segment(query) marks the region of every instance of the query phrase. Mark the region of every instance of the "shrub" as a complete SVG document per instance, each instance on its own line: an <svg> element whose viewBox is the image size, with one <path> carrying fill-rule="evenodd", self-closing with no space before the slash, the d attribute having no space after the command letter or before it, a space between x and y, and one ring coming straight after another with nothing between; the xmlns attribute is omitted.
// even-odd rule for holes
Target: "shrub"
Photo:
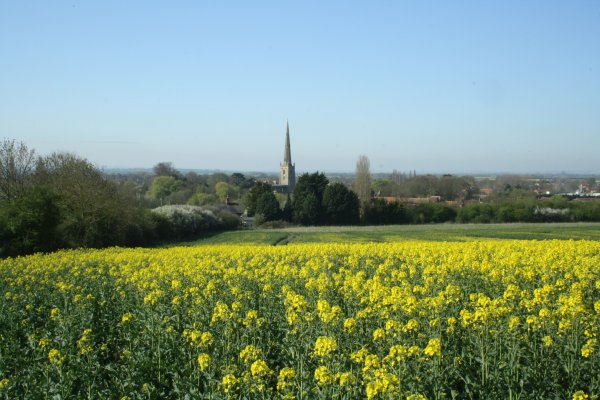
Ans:
<svg viewBox="0 0 600 400"><path fill-rule="evenodd" d="M574 202L571 208L571 212L574 220L576 221L589 222L596 222L600 221L600 202L595 201L593 202Z"/></svg>
<svg viewBox="0 0 600 400"><path fill-rule="evenodd" d="M452 221L456 220L457 213L455 209L450 206L444 204L433 203L429 204L419 204L415 206L410 210L412 215L412 223L440 223Z"/></svg>
<svg viewBox="0 0 600 400"><path fill-rule="evenodd" d="M484 203L474 204L466 206L458 211L457 218L457 222L466 223L489 223L495 221L495 215L496 207L490 204Z"/></svg>
<svg viewBox="0 0 600 400"><path fill-rule="evenodd" d="M152 212L158 216L158 229L163 239L174 239L188 237L206 231L226 229L231 229L239 224L239 218L223 210L216 210L198 206L186 205L168 205L153 209Z"/></svg>
<svg viewBox="0 0 600 400"><path fill-rule="evenodd" d="M374 199L371 204L366 207L364 218L365 223L369 225L378 225L401 224L410 222L410 216L403 204L394 202L392 203L388 203L382 199Z"/></svg>
<svg viewBox="0 0 600 400"><path fill-rule="evenodd" d="M541 207L537 206L534 211L534 220L541 222L560 222L569 220L569 208L561 208Z"/></svg>

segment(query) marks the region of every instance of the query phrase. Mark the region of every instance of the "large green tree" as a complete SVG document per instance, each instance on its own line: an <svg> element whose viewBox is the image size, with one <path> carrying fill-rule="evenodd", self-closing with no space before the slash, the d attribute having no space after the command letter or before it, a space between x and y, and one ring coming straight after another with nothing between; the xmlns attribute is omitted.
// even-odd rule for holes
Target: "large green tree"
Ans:
<svg viewBox="0 0 600 400"><path fill-rule="evenodd" d="M34 252L42 252L54 250L62 245L57 229L60 220L60 211L57 203L58 199L56 195L44 187L34 187L21 194L19 198L6 201L0 208L0 256L12 256Z"/></svg>
<svg viewBox="0 0 600 400"><path fill-rule="evenodd" d="M293 218L295 222L306 225L318 225L324 223L324 215L322 203L325 190L329 182L323 173L316 172L311 174L305 173L298 178L294 191L292 209L293 207Z"/></svg>
<svg viewBox="0 0 600 400"><path fill-rule="evenodd" d="M450 175L444 175L438 180L436 194L440 196L445 200L455 200L459 199L466 200L470 199L477 190L476 185L473 178L465 177L458 177Z"/></svg>
<svg viewBox="0 0 600 400"><path fill-rule="evenodd" d="M244 204L246 208L248 216L254 216L256 212L257 203L260 196L265 193L273 193L273 186L266 182L257 181L251 188L247 193L244 199Z"/></svg>
<svg viewBox="0 0 600 400"><path fill-rule="evenodd" d="M234 173L228 178L228 183L237 187L241 189L249 189L254 184L255 180L254 178L247 178L241 173Z"/></svg>
<svg viewBox="0 0 600 400"><path fill-rule="evenodd" d="M276 197L273 192L264 192L258 197L256 205L256 209L255 214L261 217L263 222L271 221L276 220L280 218L281 212L279 207L279 203Z"/></svg>
<svg viewBox="0 0 600 400"><path fill-rule="evenodd" d="M136 204L135 198L129 193L120 189L115 183L106 179L102 173L88 161L72 154L62 153L55 153L40 160L37 170L37 179L38 184L49 189L58 195L57 204L60 210L61 219L58 229L64 245L71 247L100 247L116 244L128 244L128 238L130 234L137 235L131 231L138 228L144 230L144 213Z"/></svg>
<svg viewBox="0 0 600 400"><path fill-rule="evenodd" d="M154 178L147 193L149 197L160 200L162 204L168 196L169 196L181 189L183 185L183 182L171 176L163 176L161 175Z"/></svg>
<svg viewBox="0 0 600 400"><path fill-rule="evenodd" d="M215 192L217 197L221 202L225 201L227 197L232 198L237 198L239 194L239 188L226 182L222 181L216 183L215 188Z"/></svg>
<svg viewBox="0 0 600 400"><path fill-rule="evenodd" d="M357 224L359 221L359 215L360 205L358 197L354 192L350 190L342 183L334 183L329 185L328 185L324 192L323 199L323 206L325 217L325 223L333 225L344 225Z"/></svg>
<svg viewBox="0 0 600 400"><path fill-rule="evenodd" d="M177 170L171 162L159 162L153 167L153 171L155 176L170 176L178 180L182 180L183 176L180 171Z"/></svg>
<svg viewBox="0 0 600 400"><path fill-rule="evenodd" d="M298 198L294 198L293 213L293 218L294 222L304 225L316 225L320 223L320 216L322 212L322 207L316 196L313 192L305 192Z"/></svg>

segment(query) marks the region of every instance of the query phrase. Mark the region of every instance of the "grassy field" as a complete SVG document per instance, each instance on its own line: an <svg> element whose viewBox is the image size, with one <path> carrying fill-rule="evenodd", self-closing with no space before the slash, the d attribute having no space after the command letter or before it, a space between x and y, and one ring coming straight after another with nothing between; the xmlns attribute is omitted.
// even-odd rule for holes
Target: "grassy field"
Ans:
<svg viewBox="0 0 600 400"><path fill-rule="evenodd" d="M256 229L224 232L188 243L193 245L204 244L261 244L282 245L294 243L337 242L341 243L392 242L414 240L460 242L487 239L509 239L542 240L554 239L593 240L600 240L600 223L576 223L534 224L516 223L514 224L453 224L419 225L371 226L363 227L302 227L279 229Z"/></svg>

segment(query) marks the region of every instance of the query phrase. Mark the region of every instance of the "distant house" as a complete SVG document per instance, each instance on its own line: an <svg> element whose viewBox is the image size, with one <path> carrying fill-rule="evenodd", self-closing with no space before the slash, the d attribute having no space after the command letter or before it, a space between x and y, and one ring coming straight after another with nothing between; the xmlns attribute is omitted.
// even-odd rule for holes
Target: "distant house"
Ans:
<svg viewBox="0 0 600 400"><path fill-rule="evenodd" d="M481 188L479 194L474 195L473 198L480 202L488 197L495 192L494 191L492 188Z"/></svg>

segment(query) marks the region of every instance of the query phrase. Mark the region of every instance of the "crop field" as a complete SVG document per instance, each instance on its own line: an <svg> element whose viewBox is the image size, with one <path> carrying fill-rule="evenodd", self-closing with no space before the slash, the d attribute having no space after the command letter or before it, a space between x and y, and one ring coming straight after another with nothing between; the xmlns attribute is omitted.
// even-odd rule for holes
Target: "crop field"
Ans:
<svg viewBox="0 0 600 400"><path fill-rule="evenodd" d="M600 241L543 241L487 240L451 243L415 241L361 244L289 244L285 246L206 245L157 249L120 249L63 251L0 261L0 398L181 399L220 398L391 399L590 399L600 393L598 334L600 323Z"/></svg>
<svg viewBox="0 0 600 400"><path fill-rule="evenodd" d="M420 225L364 226L318 227L300 227L277 229L256 229L224 232L195 241L189 244L262 244L283 245L291 243L351 243L394 242L411 240L460 242L477 240L496 239L541 240L555 239L600 240L600 223L513 223L509 224L442 224Z"/></svg>

